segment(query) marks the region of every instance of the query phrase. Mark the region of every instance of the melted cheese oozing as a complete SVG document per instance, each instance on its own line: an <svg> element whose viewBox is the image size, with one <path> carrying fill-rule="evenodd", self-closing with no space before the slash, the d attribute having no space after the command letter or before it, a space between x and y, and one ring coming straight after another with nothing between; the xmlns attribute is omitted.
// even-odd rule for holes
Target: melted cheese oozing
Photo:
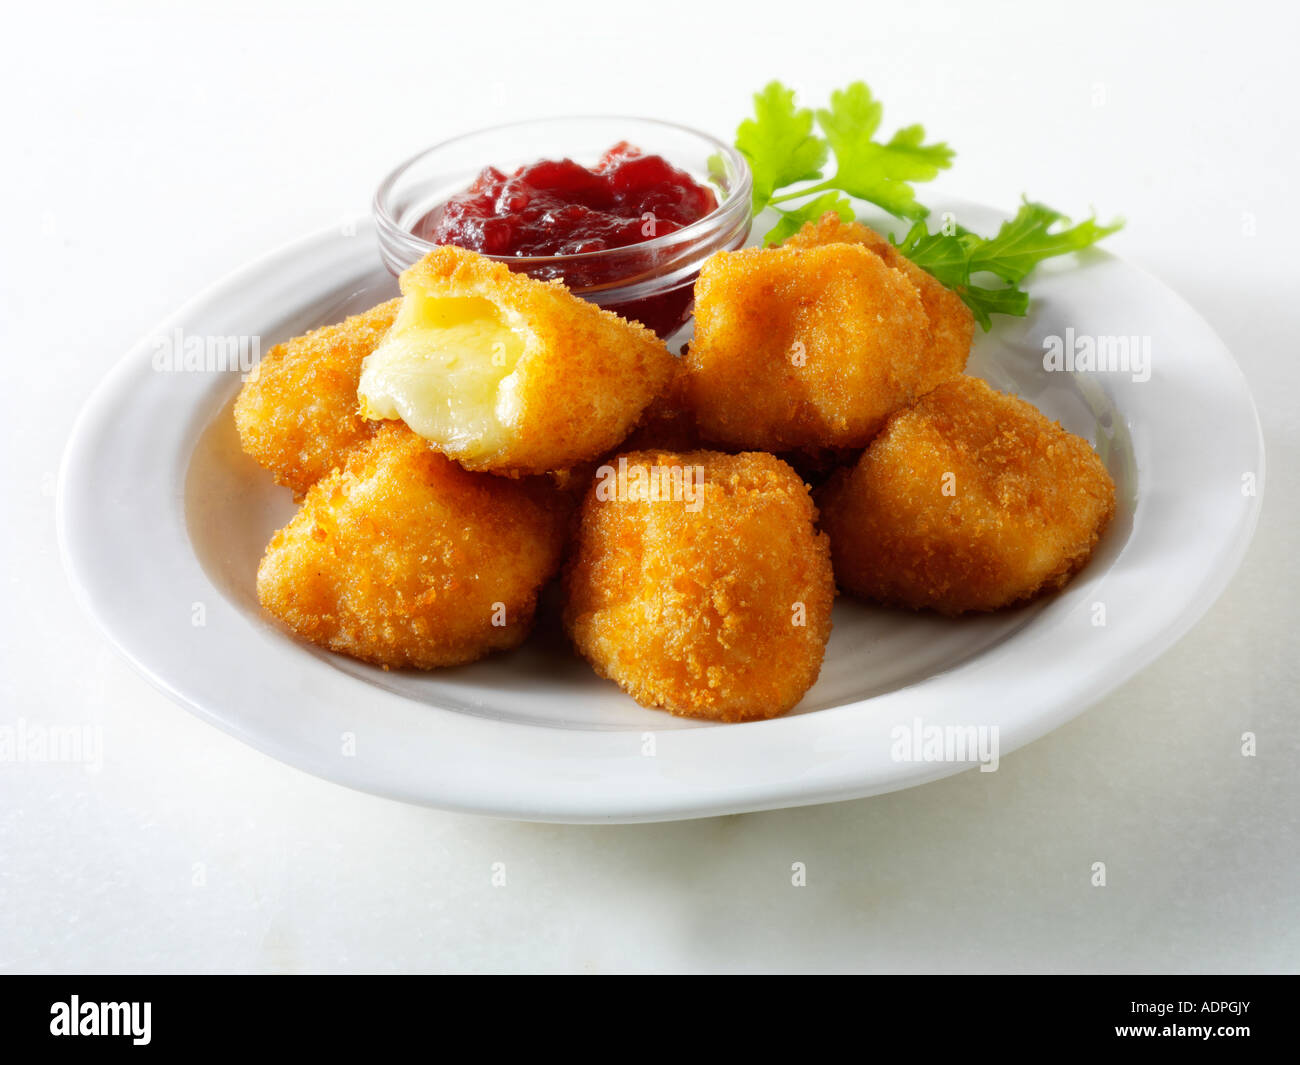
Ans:
<svg viewBox="0 0 1300 1065"><path fill-rule="evenodd" d="M510 390L501 386L513 372L525 345L523 334L504 323L499 310L490 300L474 297L436 297L409 292L386 338L363 362L358 392L362 416L368 419L400 419L422 437L457 454L474 457L498 448L510 416Z"/></svg>

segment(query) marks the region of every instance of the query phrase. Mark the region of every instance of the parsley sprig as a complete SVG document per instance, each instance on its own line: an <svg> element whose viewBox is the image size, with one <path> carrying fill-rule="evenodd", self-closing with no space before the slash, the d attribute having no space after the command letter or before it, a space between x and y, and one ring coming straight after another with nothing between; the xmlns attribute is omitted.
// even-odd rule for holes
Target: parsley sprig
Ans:
<svg viewBox="0 0 1300 1065"><path fill-rule="evenodd" d="M829 209L852 218L852 207L845 194L877 205L894 215L909 219L923 219L929 211L917 201L911 183L931 180L950 165L954 154L945 144L924 144L924 128L917 124L898 130L886 143L876 139L884 111L865 83L859 81L831 94L830 108L814 111L796 106L793 91L775 80L754 96L755 116L740 123L735 144L749 162L753 176L753 213L770 206L783 215L779 229L785 237ZM811 196L817 198L794 209L778 205ZM823 180L823 169L833 154L835 174ZM770 232L766 242L775 243Z"/></svg>
<svg viewBox="0 0 1300 1065"><path fill-rule="evenodd" d="M1002 224L994 238L984 238L959 225L931 234L925 221L916 221L896 247L910 259L960 295L985 331L991 328L990 314L1026 315L1029 296L1019 285L1038 263L1046 259L1086 248L1122 227L1122 220L1101 226L1093 218L1072 226L1061 213L1045 205L1024 201L1015 216ZM1004 285L987 284L992 280L1001 280Z"/></svg>
<svg viewBox="0 0 1300 1065"><path fill-rule="evenodd" d="M898 130L885 142L876 138L883 119L883 106L860 80L831 94L829 108L815 111L796 105L794 91L775 80L754 96L754 116L740 123L735 145L748 161L753 175L753 214L769 208L778 213L778 223L763 236L766 245L778 244L831 210L847 221L854 219L853 199L870 202L896 217L914 223L897 246L902 253L958 293L986 331L991 327L991 314L1026 315L1029 296L1019 285L1042 260L1086 248L1122 227L1122 221L1100 226L1094 218L1075 225L1051 207L1025 201L1015 217L1003 224L995 236L987 238L953 225L932 234L926 222L930 210L917 199L914 184L932 180L951 165L955 153L944 142L926 144L924 127L914 124ZM830 178L823 173L832 157L836 166Z"/></svg>

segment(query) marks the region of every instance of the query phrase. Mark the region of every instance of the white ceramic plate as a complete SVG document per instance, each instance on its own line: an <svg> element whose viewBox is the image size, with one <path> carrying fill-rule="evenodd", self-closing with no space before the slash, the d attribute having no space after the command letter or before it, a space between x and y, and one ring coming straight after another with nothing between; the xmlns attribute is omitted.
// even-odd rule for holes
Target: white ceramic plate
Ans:
<svg viewBox="0 0 1300 1065"><path fill-rule="evenodd" d="M367 222L350 235L336 230L301 241L246 268L192 301L124 357L91 398L73 431L60 480L59 531L66 564L79 597L118 648L152 681L195 714L282 761L351 787L437 807L523 819L576 822L665 820L823 802L901 789L968 768L973 763L900 759L899 728L995 727L1001 756L1061 725L1152 660L1185 633L1223 590L1246 550L1259 510L1264 457L1258 420L1241 372L1206 323L1158 280L1100 251L1047 264L1033 276L1031 315L978 335L969 370L1002 389L1015 391L1097 446L1119 486L1119 511L1089 567L1059 595L1026 608L990 616L951 620L879 609L842 597L821 678L796 710L781 720L708 726L640 707L570 654L550 614L524 649L462 668L426 674L382 671L298 642L261 614L254 593L255 567L272 532L294 512L289 495L239 451L230 413L239 373L157 371L157 338L258 335L262 348L395 295ZM1048 373L1043 366L1043 337L1077 335L1151 338L1150 380L1121 373ZM997 213L957 204L958 217L976 228L995 227Z"/></svg>

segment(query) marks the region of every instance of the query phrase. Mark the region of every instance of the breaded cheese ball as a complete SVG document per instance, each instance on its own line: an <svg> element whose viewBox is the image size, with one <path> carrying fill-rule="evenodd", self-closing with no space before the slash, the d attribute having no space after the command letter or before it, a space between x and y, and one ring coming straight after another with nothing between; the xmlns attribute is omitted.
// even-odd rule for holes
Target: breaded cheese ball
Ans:
<svg viewBox="0 0 1300 1065"><path fill-rule="evenodd" d="M624 454L600 470L586 498L565 575L564 625L575 646L601 676L614 680L641 704L679 715L733 722L774 717L796 705L818 676L830 630L834 584L826 537L815 530L816 512L806 486L790 468L770 454L644 451Z"/></svg>
<svg viewBox="0 0 1300 1065"><path fill-rule="evenodd" d="M362 362L379 344L394 321L401 301L394 299L337 324L319 329L272 348L249 376L234 404L234 416L243 449L300 499L310 486L345 460L348 451L372 435L374 427L360 417L356 393Z"/></svg>
<svg viewBox="0 0 1300 1065"><path fill-rule="evenodd" d="M617 446L670 377L675 360L653 331L576 297L558 281L540 282L476 253L450 246L437 248L401 275L403 303L388 337L364 362L358 393L364 417L401 420L436 447L468 468L506 474L539 473L573 468Z"/></svg>
<svg viewBox="0 0 1300 1065"><path fill-rule="evenodd" d="M435 668L470 662L491 652L516 647L530 631L539 589L559 569L569 507L545 479L509 479L468 472L432 448L402 424L391 423L350 455L345 466L313 485L297 515L273 537L257 572L257 590L263 607L299 635L319 645L385 667Z"/></svg>
<svg viewBox="0 0 1300 1065"><path fill-rule="evenodd" d="M695 335L684 358L684 393L704 438L727 447L774 451L865 446L891 413L913 400L922 377L930 327L917 288L905 274L887 266L879 256L861 245L840 243L808 248L752 248L716 253L705 262L696 286Z"/></svg>
<svg viewBox="0 0 1300 1065"><path fill-rule="evenodd" d="M860 244L876 253L891 268L905 274L917 289L929 322L930 334L926 357L922 362L916 388L918 396L965 369L972 343L975 325L973 314L958 295L896 249L884 236L859 221L844 223L835 211L829 211L816 223L810 222L782 245L788 247L812 247L836 243Z"/></svg>
<svg viewBox="0 0 1300 1065"><path fill-rule="evenodd" d="M945 614L993 610L1061 587L1086 563L1115 509L1115 486L1105 467L1086 441L1070 433L1018 397L997 392L978 379L962 376L941 384L911 408L894 415L854 468L837 473L820 496L823 529L830 534L836 577L841 588L879 602L913 608L931 608Z"/></svg>

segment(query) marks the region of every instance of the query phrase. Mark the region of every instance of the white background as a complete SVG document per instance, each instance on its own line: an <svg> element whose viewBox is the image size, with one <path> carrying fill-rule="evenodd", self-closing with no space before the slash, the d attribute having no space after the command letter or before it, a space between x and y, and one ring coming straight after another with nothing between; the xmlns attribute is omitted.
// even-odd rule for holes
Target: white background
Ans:
<svg viewBox="0 0 1300 1065"><path fill-rule="evenodd" d="M104 768L0 764L0 970L882 970L1295 971L1300 968L1300 787L1297 783L1296 553L1300 296L1296 279L1297 18L1293 4L996 3L758 4L514 4L216 5L26 5L6 13L6 61L0 67L5 225L0 290L6 375L0 390L4 591L0 628L0 718L103 726ZM1251 382L1267 437L1269 473L1261 527L1243 568L1221 601L1176 649L1072 724L1004 760L1000 769L860 802L675 824L622 827L541 826L448 815L353 793L287 768L188 716L128 670L74 605L54 544L53 495L61 450L78 407L118 355L184 300L257 254L365 211L378 176L410 151L454 133L527 116L597 111L660 116L730 135L755 89L777 75L818 105L832 87L864 77L886 104L886 127L918 121L960 153L933 192L1010 207L1024 191L1071 212L1124 213L1129 227L1108 245L1181 291L1223 336ZM1108 886L1090 886L1092 862L1107 862ZM1240 735L1257 733L1258 757L1242 758ZM807 887L790 886L793 861L807 863ZM507 887L490 885L494 862L506 863ZM1214 433L1214 410L1185 412Z"/></svg>

